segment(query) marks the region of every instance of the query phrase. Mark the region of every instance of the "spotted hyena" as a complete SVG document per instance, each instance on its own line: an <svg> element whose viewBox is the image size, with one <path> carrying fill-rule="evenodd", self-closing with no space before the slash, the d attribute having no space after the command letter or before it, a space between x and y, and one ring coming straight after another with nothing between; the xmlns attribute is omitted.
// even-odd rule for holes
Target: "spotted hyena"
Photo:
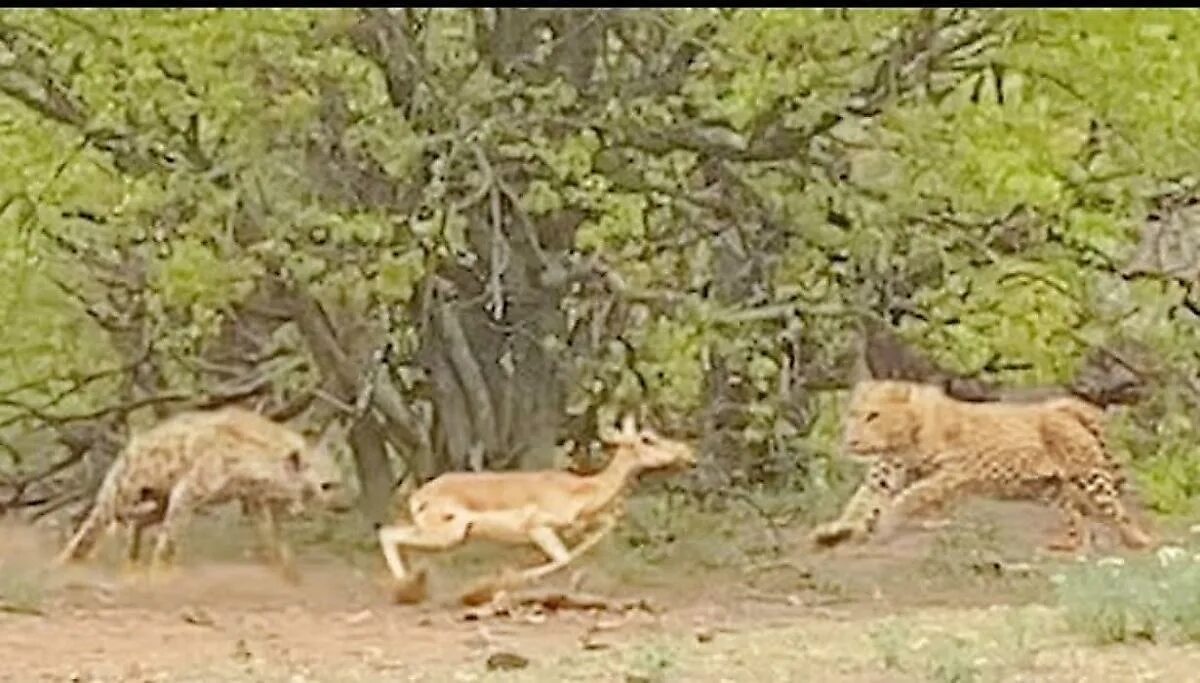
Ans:
<svg viewBox="0 0 1200 683"><path fill-rule="evenodd" d="M345 509L346 501L338 469L326 450L326 438L314 446L298 432L247 409L227 407L221 409L180 413L143 432L135 434L105 475L91 511L59 556L59 564L79 560L88 556L111 525L120 524L131 528L127 562L137 563L142 535L145 527L161 523L151 565L161 568L174 556L178 537L194 510L239 499L246 514L257 517L266 551L288 576L295 577L290 552L280 537L277 524L282 513L299 514L311 500L332 509Z"/></svg>

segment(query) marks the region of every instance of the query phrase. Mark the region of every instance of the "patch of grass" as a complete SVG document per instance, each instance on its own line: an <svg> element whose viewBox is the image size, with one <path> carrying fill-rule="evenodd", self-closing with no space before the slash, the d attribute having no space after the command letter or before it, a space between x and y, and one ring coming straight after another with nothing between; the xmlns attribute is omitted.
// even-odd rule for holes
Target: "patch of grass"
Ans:
<svg viewBox="0 0 1200 683"><path fill-rule="evenodd" d="M629 670L625 679L657 683L668 679L667 675L674 665L674 656L670 651L659 645L643 645L635 648L630 654L628 661Z"/></svg>
<svg viewBox="0 0 1200 683"><path fill-rule="evenodd" d="M40 614L45 599L48 593L46 573L43 569L37 567L6 564L0 561L0 612L24 614Z"/></svg>
<svg viewBox="0 0 1200 683"><path fill-rule="evenodd" d="M982 679L984 672L983 666L987 660L983 658L973 642L955 636L951 636L938 640L930 647L926 661L926 674L930 680L945 683L973 683Z"/></svg>
<svg viewBox="0 0 1200 683"><path fill-rule="evenodd" d="M1188 551L1179 550L1128 559L1121 563L1088 564L1068 570L1057 579L1057 596L1069 628L1098 644L1123 643L1136 641L1175 642L1200 642L1200 565Z"/></svg>
<svg viewBox="0 0 1200 683"><path fill-rule="evenodd" d="M905 669L903 659L909 648L907 630L902 627L898 621L890 619L878 624L869 631L869 638L881 663L886 670L901 671Z"/></svg>
<svg viewBox="0 0 1200 683"><path fill-rule="evenodd" d="M1036 655L1035 637L1044 638L1046 632L1039 620L1040 608L1003 609L1004 619L997 619L994 612L981 619L951 627L916 614L903 617L891 617L875 622L866 633L874 652L873 661L887 671L945 683L970 683L981 681L1001 680L1015 672L1029 669Z"/></svg>
<svg viewBox="0 0 1200 683"><path fill-rule="evenodd" d="M979 568L1001 557L1004 546L999 530L995 523L984 517L961 515L951 518L950 526L936 534L926 555L919 566L924 574L941 579L952 578L972 578L980 576Z"/></svg>

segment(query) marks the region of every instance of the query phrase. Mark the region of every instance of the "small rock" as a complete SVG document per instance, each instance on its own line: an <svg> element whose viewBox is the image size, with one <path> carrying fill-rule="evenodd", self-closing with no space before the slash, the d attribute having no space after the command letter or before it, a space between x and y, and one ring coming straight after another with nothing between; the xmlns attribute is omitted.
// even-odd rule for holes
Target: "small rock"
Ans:
<svg viewBox="0 0 1200 683"><path fill-rule="evenodd" d="M612 644L593 638L591 634L585 634L585 636L581 637L579 642L582 649L589 651L595 651L609 649Z"/></svg>
<svg viewBox="0 0 1200 683"><path fill-rule="evenodd" d="M486 663L488 670L509 670L525 668L529 663L529 659L516 653L503 651L499 651L492 654L487 658Z"/></svg>
<svg viewBox="0 0 1200 683"><path fill-rule="evenodd" d="M238 639L236 642L233 657L237 659L245 660L250 658L252 655L244 639Z"/></svg>
<svg viewBox="0 0 1200 683"><path fill-rule="evenodd" d="M200 608L192 607L187 607L182 610L181 617L185 622L194 625L211 627L215 626L215 622L211 615L206 611Z"/></svg>
<svg viewBox="0 0 1200 683"><path fill-rule="evenodd" d="M355 625L366 621L371 618L372 614L371 610L365 609L357 613L350 615L345 618L345 622L350 625Z"/></svg>
<svg viewBox="0 0 1200 683"><path fill-rule="evenodd" d="M711 628L705 627L696 628L695 634L696 640L700 643L707 643L712 641L715 636L714 632Z"/></svg>

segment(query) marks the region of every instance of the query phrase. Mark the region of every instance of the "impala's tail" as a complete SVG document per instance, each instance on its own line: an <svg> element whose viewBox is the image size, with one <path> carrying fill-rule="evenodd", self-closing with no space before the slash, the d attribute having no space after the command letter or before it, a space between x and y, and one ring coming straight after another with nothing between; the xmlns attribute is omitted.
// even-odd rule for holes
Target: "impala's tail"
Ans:
<svg viewBox="0 0 1200 683"><path fill-rule="evenodd" d="M99 488L92 507L87 516L66 546L56 559L56 564L62 564L83 559L90 554L99 539L115 518L117 502L118 485L125 468L125 459L122 454L110 467Z"/></svg>

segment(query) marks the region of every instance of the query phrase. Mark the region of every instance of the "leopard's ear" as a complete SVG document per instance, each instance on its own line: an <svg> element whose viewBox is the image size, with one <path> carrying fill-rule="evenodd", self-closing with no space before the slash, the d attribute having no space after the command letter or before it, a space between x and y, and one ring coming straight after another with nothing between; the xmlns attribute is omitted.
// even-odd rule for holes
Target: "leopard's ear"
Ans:
<svg viewBox="0 0 1200 683"><path fill-rule="evenodd" d="M906 382L897 384L897 390L896 401L900 403L908 403L912 401L916 393L916 387L910 383Z"/></svg>
<svg viewBox="0 0 1200 683"><path fill-rule="evenodd" d="M879 381L876 390L876 395L881 402L891 404L905 404L911 402L914 394L914 388L912 384L905 382L890 380Z"/></svg>

